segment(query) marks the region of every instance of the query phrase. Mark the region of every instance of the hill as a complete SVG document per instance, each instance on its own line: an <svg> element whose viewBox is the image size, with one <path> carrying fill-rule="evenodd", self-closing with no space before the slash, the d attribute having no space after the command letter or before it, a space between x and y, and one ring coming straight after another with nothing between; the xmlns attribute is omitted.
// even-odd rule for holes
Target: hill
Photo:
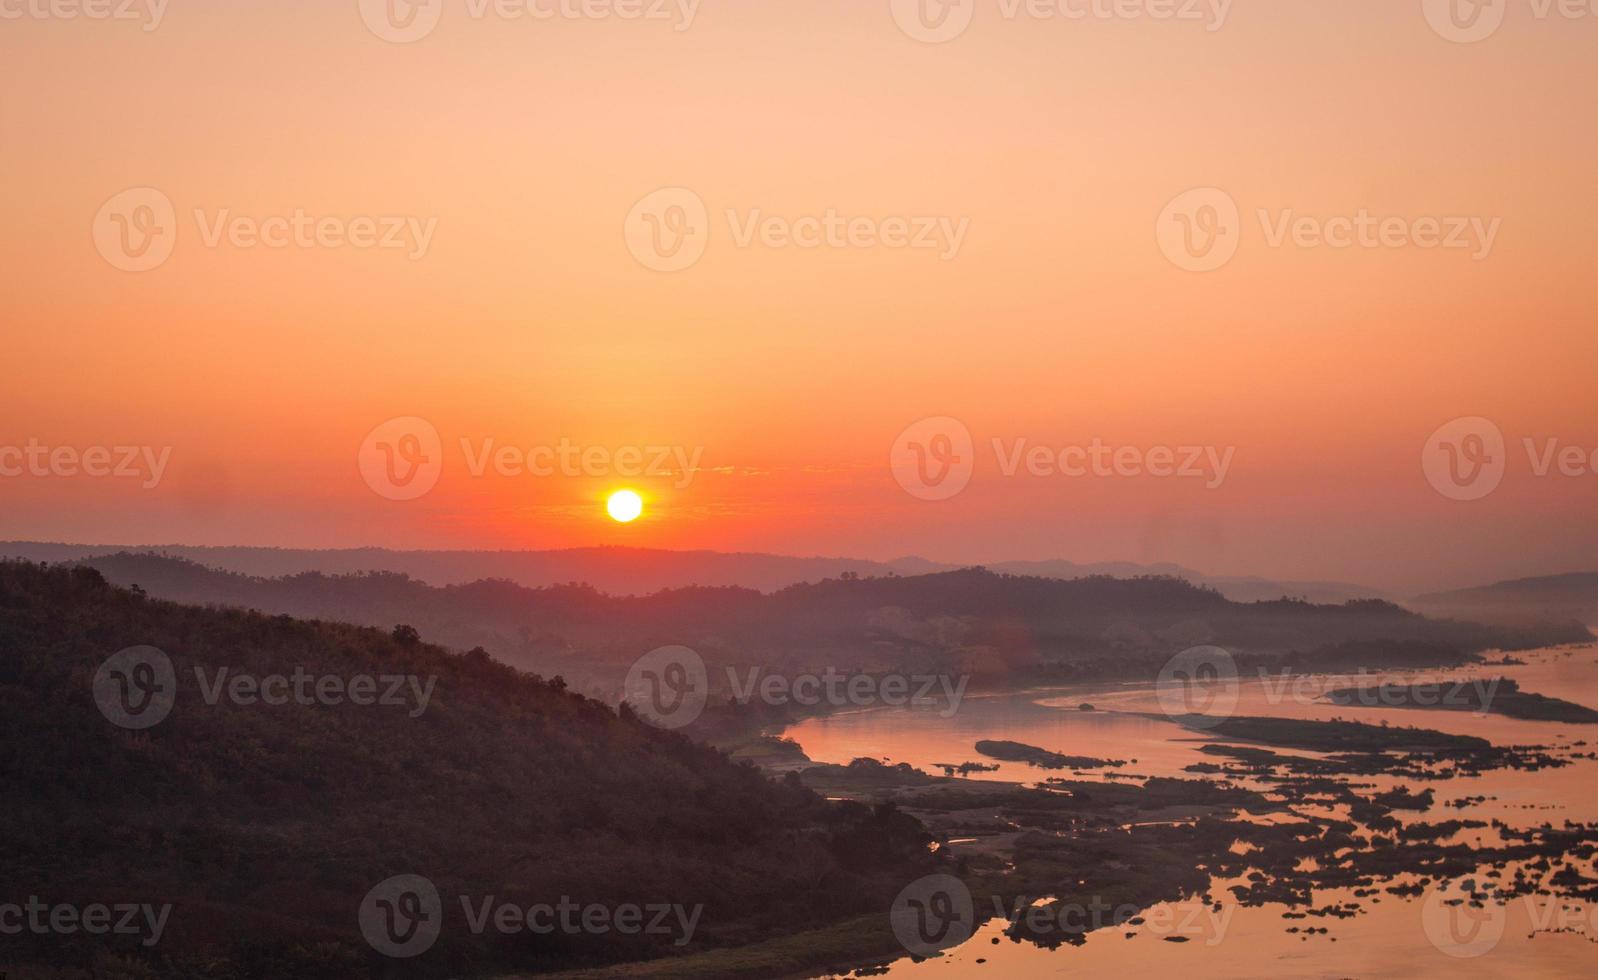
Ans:
<svg viewBox="0 0 1598 980"><path fill-rule="evenodd" d="M55 544L28 542L0 542L0 556L52 562L80 560L128 551L155 552L192 561L209 567L260 577L280 577L309 572L337 575L365 572L394 572L437 586L457 585L485 579L501 579L534 588L580 581L610 595L648 595L662 590L692 587L739 587L770 593L791 585L854 574L862 577L913 576L960 570L962 566L910 556L887 562L842 558L624 548L584 548L550 551L394 551L386 549L314 550L244 547L200 547L173 545L156 548ZM1172 564L1143 565L1129 562L1080 563L1054 560L996 562L985 567L1005 574L1064 579L1156 576L1175 577L1213 588L1237 602L1289 597L1330 604L1365 598L1387 598L1381 591L1347 583L1278 581L1264 578L1214 576Z"/></svg>
<svg viewBox="0 0 1598 980"><path fill-rule="evenodd" d="M1483 622L1521 624L1532 622L1573 621L1598 626L1598 573L1575 573L1510 580L1480 587L1422 595L1409 600L1407 605L1428 615L1468 618Z"/></svg>
<svg viewBox="0 0 1598 980"><path fill-rule="evenodd" d="M1270 658L1298 656L1294 663L1312 666L1321 650L1346 667L1350 644L1369 666L1381 666L1395 645L1407 644L1402 662L1411 663L1414 643L1436 647L1441 663L1490 648L1522 648L1589 638L1586 629L1574 625L1506 628L1432 620L1389 603L1369 599L1332 606L1285 600L1241 604L1177 578L1056 580L971 569L918 576L859 577L852 574L766 593L738 588L686 588L639 596L612 596L583 584L530 589L506 581L484 581L439 588L396 574L321 575L315 573L268 579L217 571L165 556L122 554L88 561L112 581L180 602L215 604L382 627L410 623L430 639L461 651L478 645L511 664L548 674L558 673L584 689L614 700L624 671L645 651L668 645L690 646L712 663L790 671L826 667L845 670L965 673L995 685L1101 676L1153 679L1170 656L1195 644L1217 643L1240 655Z"/></svg>
<svg viewBox="0 0 1598 980"><path fill-rule="evenodd" d="M0 950L0 972L36 977L42 965L79 971L59 976L216 978L473 976L594 966L726 948L886 909L897 889L931 864L921 825L889 808L827 802L792 779L776 782L701 745L494 661L479 651L459 656L419 641L413 633L173 604L111 586L95 570L0 564L0 821L0 903L123 904L171 908L153 945L133 936L9 934ZM568 898L578 903L695 910L692 929L635 935L587 930L541 935L470 926L484 901L522 908ZM438 942L415 960L387 960L366 941L357 916L378 884L400 875L421 875L442 895ZM109 655L138 644L159 648L174 672L107 674L126 705L154 687L174 686L169 715L144 731L113 725L99 674ZM358 703L361 678L410 678L400 703ZM317 679L281 704L267 702L272 676ZM222 681L222 670L259 681L259 698Z"/></svg>

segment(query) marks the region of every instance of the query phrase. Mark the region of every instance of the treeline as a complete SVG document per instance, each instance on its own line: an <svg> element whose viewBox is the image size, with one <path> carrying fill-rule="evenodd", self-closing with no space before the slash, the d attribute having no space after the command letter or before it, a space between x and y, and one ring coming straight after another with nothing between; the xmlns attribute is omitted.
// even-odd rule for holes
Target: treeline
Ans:
<svg viewBox="0 0 1598 980"><path fill-rule="evenodd" d="M1053 579L1008 575L975 569L916 576L844 577L793 586L768 594L740 588L686 588L639 597L612 597L582 584L532 589L497 580L438 588L392 573L262 579L215 571L178 559L126 554L90 560L113 581L168 598L382 626L411 622L430 640L461 650L480 645L500 659L542 673L560 673L580 689L611 698L631 661L656 646L689 645L715 665L753 665L786 672L833 667L846 670L974 673L987 685L1036 673L1093 676L1109 665L1153 664L1152 677L1171 654L1197 644L1217 644L1243 656L1277 657L1349 644L1432 644L1466 655L1491 648L1522 649L1591 638L1586 628L1575 623L1508 627L1429 619L1387 602L1369 599L1328 606L1287 599L1241 604L1181 579L1168 577Z"/></svg>
<svg viewBox="0 0 1598 980"><path fill-rule="evenodd" d="M409 633L173 604L110 585L94 570L0 562L0 827L0 901L171 903L166 935L151 948L123 936L7 935L0 968L60 967L99 977L300 978L367 976L465 976L594 966L733 946L887 909L902 884L930 869L926 833L916 821L887 808L828 802L793 780L775 782L707 747L570 692L563 681L524 674L483 654L454 655ZM473 934L463 916L460 896L521 904L559 901L704 906L691 943L679 948L673 936ZM427 709L370 705L208 703L194 668L253 675L412 675L436 680ZM444 925L437 946L414 961L387 960L372 950L357 927L357 909L372 886L400 873L426 876L443 896ZM110 654L144 643L164 651L176 669L177 697L166 720L142 732L108 722L93 697L96 672Z"/></svg>

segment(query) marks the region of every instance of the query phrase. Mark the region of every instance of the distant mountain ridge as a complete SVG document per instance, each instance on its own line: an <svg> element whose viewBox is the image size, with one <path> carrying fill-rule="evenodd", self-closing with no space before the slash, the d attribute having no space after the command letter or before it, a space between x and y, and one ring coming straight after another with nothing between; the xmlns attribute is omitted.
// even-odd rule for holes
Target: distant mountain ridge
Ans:
<svg viewBox="0 0 1598 980"><path fill-rule="evenodd" d="M613 596L646 595L670 588L735 586L769 593L802 582L816 582L850 573L861 576L922 575L971 567L910 556L883 563L864 559L786 556L769 554L622 548L587 548L541 551L400 551L378 548L311 550L246 547L76 545L29 542L0 542L0 556L52 562L71 561L126 552L153 552L189 560L212 568L271 579L313 571L333 575L372 571L401 573L435 586L460 585L484 579L503 579L531 588L582 582ZM1125 578L1154 575L1182 578L1240 602L1266 601L1286 597L1335 604L1357 599L1392 598L1380 590L1349 583L1280 581L1263 578L1214 576L1166 562L1148 565L1129 562L1076 563L1066 560L990 562L981 566L1000 573L1067 580L1103 575Z"/></svg>
<svg viewBox="0 0 1598 980"><path fill-rule="evenodd" d="M1598 624L1598 572L1585 572L1507 580L1480 587L1425 594L1413 598L1408 604L1413 608L1428 615L1472 619L1477 621L1512 624L1569 620L1591 625Z"/></svg>
<svg viewBox="0 0 1598 980"><path fill-rule="evenodd" d="M1573 623L1498 628L1431 619L1379 599L1317 605L1293 599L1237 604L1213 590L1173 577L1055 579L1011 575L984 569L874 577L849 574L766 593L747 588L694 586L637 596L614 596L582 583L530 588L502 579L438 587L393 571L330 575L314 571L270 579L210 568L173 556L127 553L83 559L111 582L169 600L381 627L412 625L426 638L460 651L479 646L515 667L564 676L586 692L611 701L622 674L643 652L663 646L691 646L712 663L793 672L821 669L966 674L999 685L1125 675L1152 678L1170 656L1192 645L1215 643L1246 657L1323 659L1327 646L1361 644L1373 666L1390 662L1398 645L1429 647L1443 664L1486 649L1515 649L1591 639L1591 633Z"/></svg>

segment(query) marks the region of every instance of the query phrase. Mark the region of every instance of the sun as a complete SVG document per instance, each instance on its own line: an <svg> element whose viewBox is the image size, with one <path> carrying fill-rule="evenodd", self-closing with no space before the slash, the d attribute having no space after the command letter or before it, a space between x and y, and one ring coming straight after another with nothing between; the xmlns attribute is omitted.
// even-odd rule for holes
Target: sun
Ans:
<svg viewBox="0 0 1598 980"><path fill-rule="evenodd" d="M607 510L611 518L620 523L630 523L638 519L643 514L644 502L642 498L637 492L630 490L618 490L610 495L607 501Z"/></svg>

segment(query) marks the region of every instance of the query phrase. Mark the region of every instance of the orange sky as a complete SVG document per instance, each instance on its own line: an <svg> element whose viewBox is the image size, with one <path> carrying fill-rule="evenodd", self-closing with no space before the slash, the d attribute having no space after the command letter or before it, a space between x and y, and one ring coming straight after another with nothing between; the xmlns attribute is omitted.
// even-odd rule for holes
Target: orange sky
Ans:
<svg viewBox="0 0 1598 980"><path fill-rule="evenodd" d="M447 0L435 31L410 45L375 37L355 1L170 2L154 31L136 22L24 17L0 21L0 203L8 220L0 238L0 471L6 447L171 446L160 484L69 474L0 476L0 537L98 542L543 548L602 543L976 561L1007 558L1174 561L1213 572L1347 579L1406 589L1598 566L1598 475L1536 475L1521 440L1598 449L1598 301L1591 267L1597 19L1542 18L1520 2L1486 41L1459 45L1429 27L1420 0L1236 1L1217 31L1191 21L1007 18L999 0L978 3L969 29L946 44L923 44L897 27L889 0L703 1L685 31L666 20L473 18L466 0ZM1233 447L1226 480L1003 475L992 440L1048 445ZM1498 226L1488 255L1457 249L1272 247L1260 209L1274 216L1473 217ZM693 479L472 475L460 440L479 445L703 448ZM966 228L956 255L911 248L740 246L737 225L754 211L766 216L937 217ZM434 225L426 250L211 245L204 227L228 217L409 218ZM932 415L961 419L977 442L971 485L954 499L929 503L901 490L887 461L897 435ZM1491 418L1509 442L1502 486L1481 500L1449 500L1427 484L1420 457L1431 432L1461 415ZM430 494L405 502L374 494L355 463L364 437L386 419L424 417L442 435L443 475ZM1213 272L1185 272L1164 255L1155 223L1173 197L1203 186L1225 189L1240 210L1237 256ZM708 209L704 257L678 273L648 269L629 251L628 212L652 191L688 187ZM172 258L147 272L122 272L96 250L95 217L114 194L156 187L176 210ZM647 518L623 529L603 521L602 494L625 483L652 498ZM48 6L46 0L0 0L0 12Z"/></svg>

